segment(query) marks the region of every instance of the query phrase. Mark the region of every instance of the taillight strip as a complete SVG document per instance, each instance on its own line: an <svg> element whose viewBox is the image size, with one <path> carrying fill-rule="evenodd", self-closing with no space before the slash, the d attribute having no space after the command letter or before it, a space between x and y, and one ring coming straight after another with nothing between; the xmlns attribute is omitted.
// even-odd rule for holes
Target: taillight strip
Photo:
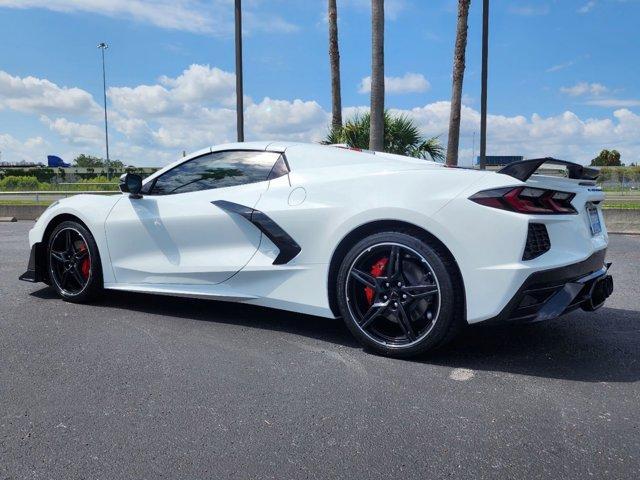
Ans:
<svg viewBox="0 0 640 480"><path fill-rule="evenodd" d="M512 188L501 188L482 191L472 195L469 199L479 204L490 207L526 214L556 215L565 214L576 214L577 212L571 203L575 195L574 193L564 192L547 189L543 189L527 187L514 187Z"/></svg>

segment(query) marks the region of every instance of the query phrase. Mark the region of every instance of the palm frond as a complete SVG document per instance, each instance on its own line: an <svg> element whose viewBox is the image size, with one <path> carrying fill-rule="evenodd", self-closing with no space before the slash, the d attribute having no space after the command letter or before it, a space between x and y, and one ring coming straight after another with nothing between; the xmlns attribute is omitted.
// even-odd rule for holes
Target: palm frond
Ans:
<svg viewBox="0 0 640 480"><path fill-rule="evenodd" d="M437 162L445 159L445 149L441 144L438 137L424 138L414 120L406 114L395 115L385 110L384 115L384 152L412 156L418 158L430 158ZM369 149L370 119L370 112L358 113L346 121L340 129L330 129L322 143L327 144L343 143L353 148Z"/></svg>
<svg viewBox="0 0 640 480"><path fill-rule="evenodd" d="M428 159L426 158L430 157L434 161L443 161L446 156L446 150L444 146L440 143L439 137L435 136L425 140L421 143L419 145L416 150L416 157Z"/></svg>

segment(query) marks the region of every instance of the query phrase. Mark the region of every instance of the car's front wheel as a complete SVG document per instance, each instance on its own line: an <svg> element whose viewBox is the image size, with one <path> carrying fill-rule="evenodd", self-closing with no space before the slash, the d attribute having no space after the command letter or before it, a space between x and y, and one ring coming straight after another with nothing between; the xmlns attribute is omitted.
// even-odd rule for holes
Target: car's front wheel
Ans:
<svg viewBox="0 0 640 480"><path fill-rule="evenodd" d="M48 259L48 271L51 285L64 300L78 303L82 303L92 300L102 292L102 275L98 248L92 235L82 224L72 221L65 221L56 226L49 238L47 251Z"/></svg>
<svg viewBox="0 0 640 480"><path fill-rule="evenodd" d="M347 254L343 260L337 278L337 299L341 314L351 332L365 346L381 354L406 357L420 354L440 346L453 337L463 323L460 305L462 299L457 283L454 264L446 254L436 246L407 232L390 231L371 235L358 242Z"/></svg>

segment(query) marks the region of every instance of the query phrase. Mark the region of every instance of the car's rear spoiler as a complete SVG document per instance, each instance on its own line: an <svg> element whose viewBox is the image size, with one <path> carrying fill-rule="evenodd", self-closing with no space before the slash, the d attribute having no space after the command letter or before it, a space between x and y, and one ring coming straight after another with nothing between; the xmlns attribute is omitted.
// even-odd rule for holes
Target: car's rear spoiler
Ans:
<svg viewBox="0 0 640 480"><path fill-rule="evenodd" d="M579 164L563 160L548 157L546 158L530 159L513 162L499 170L498 173L506 174L522 181L526 181L544 164L552 164L566 166L568 173L568 178L573 179L592 180L596 180L601 172L597 169L586 167Z"/></svg>

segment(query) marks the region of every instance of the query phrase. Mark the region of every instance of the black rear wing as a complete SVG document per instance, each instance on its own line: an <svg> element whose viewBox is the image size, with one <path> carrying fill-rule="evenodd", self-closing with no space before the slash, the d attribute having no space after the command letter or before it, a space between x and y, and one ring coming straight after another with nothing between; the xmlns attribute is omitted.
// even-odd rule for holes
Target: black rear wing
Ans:
<svg viewBox="0 0 640 480"><path fill-rule="evenodd" d="M499 170L498 173L506 174L524 182L530 178L543 164L551 164L564 166L567 168L568 178L573 179L592 180L596 180L601 172L597 169L588 167L575 163L548 157L546 158L530 159L513 162Z"/></svg>

